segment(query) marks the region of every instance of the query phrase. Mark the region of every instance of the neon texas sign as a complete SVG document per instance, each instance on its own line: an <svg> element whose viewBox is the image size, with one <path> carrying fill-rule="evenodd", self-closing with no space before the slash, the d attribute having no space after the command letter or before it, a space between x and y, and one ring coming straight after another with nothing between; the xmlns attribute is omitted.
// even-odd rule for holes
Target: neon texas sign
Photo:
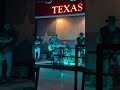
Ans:
<svg viewBox="0 0 120 90"><path fill-rule="evenodd" d="M68 13L81 12L83 9L83 4L81 3L76 4L78 5L74 4L63 5L57 6L52 6L53 14L57 14Z"/></svg>

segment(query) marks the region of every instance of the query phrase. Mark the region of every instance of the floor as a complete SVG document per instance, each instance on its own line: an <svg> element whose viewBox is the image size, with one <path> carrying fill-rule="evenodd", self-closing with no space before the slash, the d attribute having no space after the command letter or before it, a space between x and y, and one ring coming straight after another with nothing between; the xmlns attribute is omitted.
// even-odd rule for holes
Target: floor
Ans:
<svg viewBox="0 0 120 90"><path fill-rule="evenodd" d="M27 80L24 79L20 80L22 79L18 79L16 80L12 80L12 81L8 83L0 84L0 90L23 90L23 88L28 87L35 87L35 82L34 82ZM31 89L27 89L25 90L29 90Z"/></svg>
<svg viewBox="0 0 120 90"><path fill-rule="evenodd" d="M49 69L41 68L41 69L39 73L39 81L37 90L74 90L74 72L72 71L65 71L64 69L64 71ZM86 82L85 86L85 90L96 90L96 86L91 84L90 85L90 81L84 81ZM82 74L80 71L78 74L78 90L82 90L81 89L82 80L81 82L82 79ZM120 85L118 86L117 86L112 90L120 90ZM103 90L108 90L107 88L103 88Z"/></svg>
<svg viewBox="0 0 120 90"><path fill-rule="evenodd" d="M65 71L64 69L64 71L49 69L41 68L41 69L39 73L39 78L38 89L36 90L74 90L74 72L72 71ZM81 82L82 78L82 73L78 73L78 90L81 90L81 86L82 80Z"/></svg>

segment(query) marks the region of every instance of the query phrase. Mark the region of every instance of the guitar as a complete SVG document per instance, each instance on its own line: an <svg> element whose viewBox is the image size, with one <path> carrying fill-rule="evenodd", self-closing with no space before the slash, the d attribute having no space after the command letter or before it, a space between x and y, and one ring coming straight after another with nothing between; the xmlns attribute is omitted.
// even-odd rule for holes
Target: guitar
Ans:
<svg viewBox="0 0 120 90"><path fill-rule="evenodd" d="M48 50L51 51L52 51L59 48L64 47L66 46L62 45L48 45Z"/></svg>

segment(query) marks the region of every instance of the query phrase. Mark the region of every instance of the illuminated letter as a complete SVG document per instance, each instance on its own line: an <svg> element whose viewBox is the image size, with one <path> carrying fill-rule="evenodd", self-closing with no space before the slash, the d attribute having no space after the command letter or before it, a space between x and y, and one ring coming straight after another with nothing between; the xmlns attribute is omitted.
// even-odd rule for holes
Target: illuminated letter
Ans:
<svg viewBox="0 0 120 90"><path fill-rule="evenodd" d="M58 6L58 13L63 13L62 8L64 6Z"/></svg>
<svg viewBox="0 0 120 90"><path fill-rule="evenodd" d="M68 8L69 8L70 5L66 5L68 6L64 5L65 8L64 13L66 12L70 12Z"/></svg>
<svg viewBox="0 0 120 90"><path fill-rule="evenodd" d="M80 3L78 5L79 10L78 8L78 11L82 11L83 9L83 5L84 4Z"/></svg>
<svg viewBox="0 0 120 90"><path fill-rule="evenodd" d="M53 13L54 14L56 14L56 10L57 6L53 6L52 9L54 10Z"/></svg>
<svg viewBox="0 0 120 90"><path fill-rule="evenodd" d="M74 4L73 5L71 11L72 13L73 11L72 10L78 11L77 10Z"/></svg>

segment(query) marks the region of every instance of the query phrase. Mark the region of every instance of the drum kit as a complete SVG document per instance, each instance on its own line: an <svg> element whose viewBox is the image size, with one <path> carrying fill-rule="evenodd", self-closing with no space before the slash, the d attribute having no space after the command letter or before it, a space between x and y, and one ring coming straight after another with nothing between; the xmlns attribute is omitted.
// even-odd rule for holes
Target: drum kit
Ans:
<svg viewBox="0 0 120 90"><path fill-rule="evenodd" d="M60 63L62 63L66 65L70 65L75 63L75 48L73 49L72 47L72 49L67 47L66 45L56 45L58 46L52 45L48 45L48 49L49 51L60 50L60 53L56 56L60 56ZM80 49L78 53L78 57L84 57L85 55L85 49ZM82 59L80 58L78 58L78 63L82 63ZM74 54L73 55L73 53L74 53Z"/></svg>
<svg viewBox="0 0 120 90"><path fill-rule="evenodd" d="M63 62L62 63L69 65L74 65L75 64L75 49L73 50L66 48L65 48L63 53L65 57L61 58L64 60L62 60ZM85 56L85 49L83 49L83 52L79 51L78 52L78 57L84 57L82 58L78 58L78 64L82 64L83 63L83 59ZM74 55L71 54L73 54L74 52Z"/></svg>

